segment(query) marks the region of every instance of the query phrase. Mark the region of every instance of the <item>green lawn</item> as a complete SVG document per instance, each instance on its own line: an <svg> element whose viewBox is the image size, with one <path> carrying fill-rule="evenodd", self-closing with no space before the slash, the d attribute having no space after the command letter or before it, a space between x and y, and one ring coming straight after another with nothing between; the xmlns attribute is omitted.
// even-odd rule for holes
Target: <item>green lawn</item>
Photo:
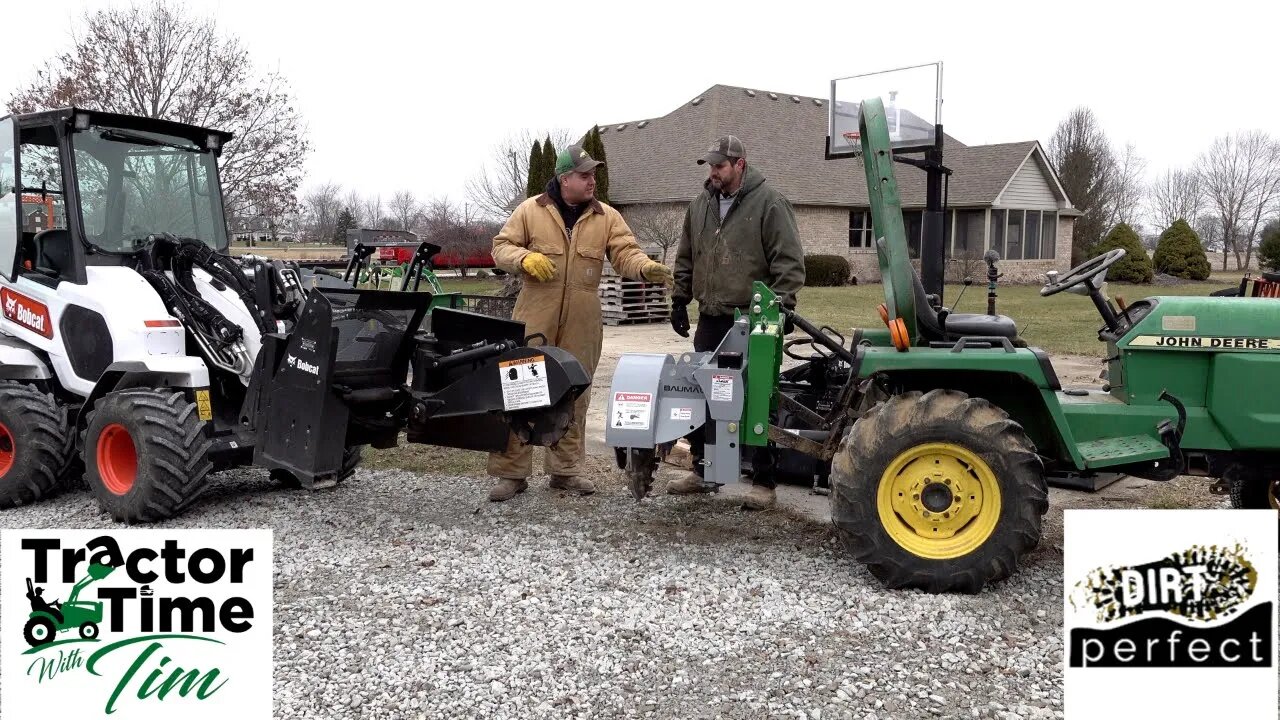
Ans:
<svg viewBox="0 0 1280 720"><path fill-rule="evenodd" d="M468 277L464 278L452 277L444 277L436 276L445 292L455 292L472 295L489 295L496 294L502 287L502 280L494 277L484 278Z"/></svg>
<svg viewBox="0 0 1280 720"><path fill-rule="evenodd" d="M1012 317L1018 325L1019 331L1030 345L1041 347L1052 353L1067 353L1102 356L1106 347L1097 340L1097 330L1101 325L1101 318L1089 298L1068 293L1042 298L1038 286L1000 286L997 291L997 312ZM883 286L873 284L850 287L829 288L807 287L800 292L798 310L806 318L818 324L827 324L843 334L855 327L884 327L875 308L884 301ZM1155 295L1208 295L1214 291L1230 287L1235 283L1208 281L1204 283L1168 286L1108 283L1108 295L1114 300L1118 295L1128 302ZM986 287L976 283L965 290L958 307L953 306L963 285L946 286L945 303L962 313L986 313Z"/></svg>
<svg viewBox="0 0 1280 720"><path fill-rule="evenodd" d="M1027 342L1050 352L1102 356L1106 347L1096 339L1101 319L1088 297L1065 293L1044 299L1039 294L1040 286L1010 285L997 288L997 312L1012 317ZM853 327L883 328L876 309L884 301L883 288L879 283L846 287L807 287L801 291L798 309L804 317L819 325L828 325L847 335ZM1210 281L1167 286L1108 283L1108 294L1113 300L1118 296L1129 302L1153 295L1193 295L1206 296L1214 291L1236 286L1238 279L1215 278ZM958 312L983 313L987 310L985 284L975 284L966 289L959 285L947 285L945 302ZM502 286L500 278L444 277L439 279L445 291L476 295L495 294ZM691 319L696 321L697 307L695 302L690 308ZM955 302L962 288L964 293L957 308Z"/></svg>

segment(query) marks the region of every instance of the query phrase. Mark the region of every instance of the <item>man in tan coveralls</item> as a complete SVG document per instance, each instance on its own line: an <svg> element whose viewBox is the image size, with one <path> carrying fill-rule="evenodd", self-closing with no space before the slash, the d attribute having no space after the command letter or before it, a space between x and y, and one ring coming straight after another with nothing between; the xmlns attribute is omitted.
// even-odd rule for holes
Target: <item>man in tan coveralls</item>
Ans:
<svg viewBox="0 0 1280 720"><path fill-rule="evenodd" d="M602 165L580 147L574 144L559 154L554 175L545 192L521 203L492 242L495 265L511 273L523 273L524 284L514 308L513 318L526 323L526 335L543 334L549 343L569 351L581 362L589 377L593 377L602 347L602 323L598 287L605 257L617 273L627 278L672 284L674 273L665 265L647 258L619 211L594 199L596 166ZM574 405L575 418L564 438L548 450L546 465L550 488L569 490L585 495L595 492L594 482L581 476L585 451L583 435L590 394L588 390ZM527 489L527 479L532 473L532 448L510 435L506 452L489 454L488 473L498 481L488 495L491 501L504 501Z"/></svg>

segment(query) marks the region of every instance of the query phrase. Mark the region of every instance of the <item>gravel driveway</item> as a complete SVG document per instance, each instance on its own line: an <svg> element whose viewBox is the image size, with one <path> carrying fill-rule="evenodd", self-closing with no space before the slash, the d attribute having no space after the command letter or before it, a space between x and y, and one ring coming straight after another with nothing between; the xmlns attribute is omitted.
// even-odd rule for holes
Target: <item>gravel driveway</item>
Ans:
<svg viewBox="0 0 1280 720"><path fill-rule="evenodd" d="M275 488L258 470L222 475L210 497L176 522L175 527L273 527L276 551L275 697L277 718L636 717L687 718L750 718L1061 717L1061 508L1051 509L1044 542L1013 579L972 597L885 591L839 550L828 525L789 511L744 514L729 497L657 497L637 507L615 475L606 474L601 492L587 499L560 495L536 478L528 492L501 506L486 502L484 480L365 470L335 490L318 493ZM38 505L0 513L0 527L109 527L86 491L76 491Z"/></svg>

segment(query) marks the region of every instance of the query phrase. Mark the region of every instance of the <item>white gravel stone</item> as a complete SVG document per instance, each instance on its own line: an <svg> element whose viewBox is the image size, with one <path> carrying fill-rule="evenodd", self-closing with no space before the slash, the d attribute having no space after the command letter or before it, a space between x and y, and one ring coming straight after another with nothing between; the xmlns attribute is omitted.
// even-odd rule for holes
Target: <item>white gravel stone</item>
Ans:
<svg viewBox="0 0 1280 720"><path fill-rule="evenodd" d="M260 470L220 473L203 501L164 527L275 529L275 718L297 719L492 717L496 718L929 717L1060 717L1062 705L1061 553L1035 553L1012 578L971 597L888 591L848 557L829 527L780 513L748 514L727 498L657 496L637 505L617 478L598 478L599 493L583 499L548 490L543 476L510 503L487 503L485 480L366 469L332 491L316 492L279 488ZM0 511L0 528L113 527L86 490L74 490L32 506Z"/></svg>

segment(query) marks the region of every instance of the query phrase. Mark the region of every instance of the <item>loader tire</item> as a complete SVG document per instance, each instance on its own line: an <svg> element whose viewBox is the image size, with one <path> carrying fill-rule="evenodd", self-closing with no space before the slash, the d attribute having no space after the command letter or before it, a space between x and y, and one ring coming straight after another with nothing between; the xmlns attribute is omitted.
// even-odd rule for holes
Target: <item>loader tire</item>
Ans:
<svg viewBox="0 0 1280 720"><path fill-rule="evenodd" d="M352 476L362 460L364 445L346 447L343 454L341 470L333 484L339 484ZM287 488L302 488L301 482L289 471L277 468L270 471L269 478Z"/></svg>
<svg viewBox="0 0 1280 720"><path fill-rule="evenodd" d="M69 432L66 409L59 407L52 396L31 385L9 381L0 381L0 508L11 508L36 502L54 492L72 468L74 453L74 436Z"/></svg>
<svg viewBox="0 0 1280 720"><path fill-rule="evenodd" d="M212 442L204 433L204 421L200 420L196 405L180 393L166 390L131 389L109 393L97 401L89 417L83 444L84 450L85 480L103 508L117 521L127 523L150 523L173 517L184 511L204 494L212 464L208 456Z"/></svg>
<svg viewBox="0 0 1280 720"><path fill-rule="evenodd" d="M977 593L988 582L1004 579L1015 572L1019 559L1038 545L1048 498L1042 462L1021 426L991 402L948 389L897 395L871 409L858 420L832 463L832 519L848 551L889 589L916 588L932 593L953 592Z"/></svg>

